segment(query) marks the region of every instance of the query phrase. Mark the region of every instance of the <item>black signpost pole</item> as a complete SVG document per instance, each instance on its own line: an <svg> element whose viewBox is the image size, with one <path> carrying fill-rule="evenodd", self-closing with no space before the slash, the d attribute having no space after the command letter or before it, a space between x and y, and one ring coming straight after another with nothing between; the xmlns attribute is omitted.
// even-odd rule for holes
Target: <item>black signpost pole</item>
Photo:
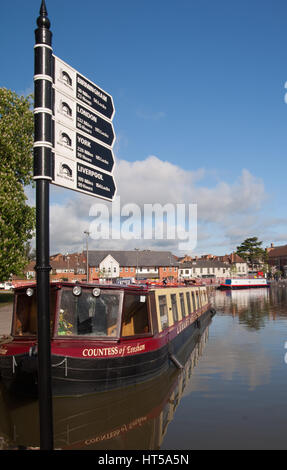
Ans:
<svg viewBox="0 0 287 470"><path fill-rule="evenodd" d="M50 268L49 257L49 189L52 178L52 46L52 34L49 29L50 25L44 0L42 0L40 15L37 20L38 27L35 31L35 64L34 87L34 120L35 126L34 149L34 179L36 183L36 262L37 284L38 332L38 381L40 428L40 449L45 450L53 450L53 418L51 372L50 329Z"/></svg>

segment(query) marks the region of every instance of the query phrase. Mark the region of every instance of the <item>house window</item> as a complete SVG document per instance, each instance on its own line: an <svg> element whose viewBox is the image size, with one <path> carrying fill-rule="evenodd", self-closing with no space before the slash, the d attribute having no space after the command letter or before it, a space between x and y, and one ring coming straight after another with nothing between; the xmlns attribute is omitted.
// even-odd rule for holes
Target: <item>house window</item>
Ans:
<svg viewBox="0 0 287 470"><path fill-rule="evenodd" d="M125 269L125 272L128 272L129 270L129 268L127 266Z"/></svg>

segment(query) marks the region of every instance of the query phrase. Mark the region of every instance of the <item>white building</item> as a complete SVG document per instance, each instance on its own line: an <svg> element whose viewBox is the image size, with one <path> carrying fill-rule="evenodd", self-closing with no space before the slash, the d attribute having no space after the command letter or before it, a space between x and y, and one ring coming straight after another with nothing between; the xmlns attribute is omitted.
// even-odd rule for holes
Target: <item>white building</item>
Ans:
<svg viewBox="0 0 287 470"><path fill-rule="evenodd" d="M230 255L226 255L221 257L218 257L219 260L225 263L229 263L231 267L231 275L234 277L246 277L248 276L248 272L249 270L248 265L245 260L243 260L240 256L235 253L231 253Z"/></svg>
<svg viewBox="0 0 287 470"><path fill-rule="evenodd" d="M119 277L120 270L120 266L118 262L114 257L109 254L101 261L99 265L99 269L102 274L103 277L111 278L115 278Z"/></svg>
<svg viewBox="0 0 287 470"><path fill-rule="evenodd" d="M183 263L179 266L179 279L202 278L221 278L230 277L231 275L230 265L219 261L207 260L197 260L195 261Z"/></svg>

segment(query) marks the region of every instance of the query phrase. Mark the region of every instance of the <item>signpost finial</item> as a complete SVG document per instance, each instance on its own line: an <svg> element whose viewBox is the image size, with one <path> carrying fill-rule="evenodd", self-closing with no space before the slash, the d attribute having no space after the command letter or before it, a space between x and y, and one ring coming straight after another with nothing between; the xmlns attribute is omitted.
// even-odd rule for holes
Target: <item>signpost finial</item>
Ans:
<svg viewBox="0 0 287 470"><path fill-rule="evenodd" d="M50 27L50 22L47 15L48 15L47 9L46 7L45 0L42 0L41 6L40 9L40 15L37 20L37 24L39 28L41 28L40 27L49 29Z"/></svg>

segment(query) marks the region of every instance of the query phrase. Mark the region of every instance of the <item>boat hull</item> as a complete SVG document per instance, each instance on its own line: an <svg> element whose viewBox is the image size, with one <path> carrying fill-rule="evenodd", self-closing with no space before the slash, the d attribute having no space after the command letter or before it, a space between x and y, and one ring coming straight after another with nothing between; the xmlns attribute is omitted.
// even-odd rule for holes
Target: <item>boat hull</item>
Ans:
<svg viewBox="0 0 287 470"><path fill-rule="evenodd" d="M52 384L54 396L71 396L88 394L115 389L151 380L167 371L169 367L180 367L180 363L175 360L189 341L194 341L203 324L210 321L210 317L214 315L214 310L210 308L198 315L188 326L178 325L178 329L174 329L164 334L159 339L149 339L149 345L155 344L154 348L146 346L145 351L129 355L113 357L88 357L88 353L83 357L74 357L70 355L53 354L53 345L52 349ZM37 396L37 378L38 358L32 347L28 353L0 357L1 371L1 378L6 388L17 394L33 396ZM92 347L83 350L92 352Z"/></svg>
<svg viewBox="0 0 287 470"><path fill-rule="evenodd" d="M265 284L247 285L227 285L224 284L220 285L219 289L224 290L232 290L256 288L269 288L270 286L269 284Z"/></svg>
<svg viewBox="0 0 287 470"><path fill-rule="evenodd" d="M266 288L270 287L270 285L267 281L266 279L257 278L255 279L244 278L240 279L226 279L224 283L222 283L219 287L219 289L226 290L240 289L259 288Z"/></svg>

